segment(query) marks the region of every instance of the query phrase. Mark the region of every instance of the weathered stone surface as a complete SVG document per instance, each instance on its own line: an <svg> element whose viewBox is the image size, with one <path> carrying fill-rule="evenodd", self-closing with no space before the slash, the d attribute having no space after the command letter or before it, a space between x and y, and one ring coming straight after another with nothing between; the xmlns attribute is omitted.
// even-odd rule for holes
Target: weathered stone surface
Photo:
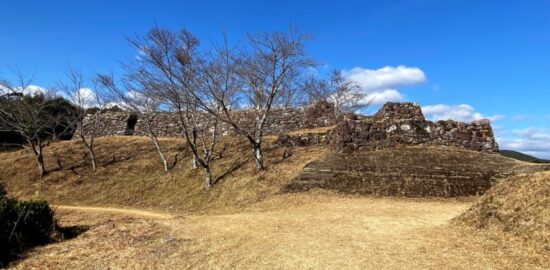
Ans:
<svg viewBox="0 0 550 270"><path fill-rule="evenodd" d="M302 108L278 109L272 109L269 120L265 128L265 135L274 135L287 133L296 130L330 126L335 124L334 108L329 103L318 103L314 105ZM85 130L90 130L89 125L94 117L100 117L100 126L97 130L99 136L126 135L140 135L144 134L144 126L139 116L137 122L133 127L129 126L131 114L127 112L106 112L99 114L91 114L84 120ZM159 136L164 137L174 137L181 136L179 131L178 118L177 113L163 112L161 113L155 113L152 118L152 127ZM253 125L255 117L254 111L248 110L244 110L235 112L233 118L236 119L239 125L253 129ZM226 134L234 134L232 128L225 124L222 124L221 130Z"/></svg>
<svg viewBox="0 0 550 270"><path fill-rule="evenodd" d="M378 149L403 145L437 145L454 146L474 150L488 152L498 152L498 145L495 140L489 120L480 120L469 123L456 122L452 120L432 122L425 119L418 105L411 103L387 103L372 117L345 115L338 119L336 128L330 132L328 140L335 150L342 152L364 149Z"/></svg>
<svg viewBox="0 0 550 270"><path fill-rule="evenodd" d="M322 133L313 133L291 134L279 134L275 143L276 144L283 147L297 147L310 145L317 144L327 144L327 133L326 132Z"/></svg>
<svg viewBox="0 0 550 270"><path fill-rule="evenodd" d="M301 146L313 143L327 143L334 149L340 152L354 151L360 149L378 149L403 145L437 145L454 146L472 150L488 152L498 152L498 146L495 140L489 120L480 120L469 123L462 123L451 120L432 122L425 119L419 106L412 103L387 103L373 116L350 114L341 115L339 119L335 120L334 109L329 103L318 103L314 105L302 108L282 109L276 109L271 112L270 119L266 126L265 135L279 135L286 134L287 138L280 137L286 141L288 145ZM143 134L143 125L142 120L138 118L132 126L131 115L125 112L108 112L97 115L90 115L85 121L86 126L91 117L101 117L100 126L97 130L99 136L119 135L138 135ZM153 128L158 135L166 137L175 136L180 136L177 115L173 113L156 113L153 117ZM240 125L253 129L254 111L247 110L235 112L234 119L238 119ZM288 134L294 131L298 130L332 126L337 123L335 128L322 134ZM234 134L233 130L227 125L222 125L221 129L226 134ZM286 145L282 140L280 145ZM90 129L85 126L85 130Z"/></svg>

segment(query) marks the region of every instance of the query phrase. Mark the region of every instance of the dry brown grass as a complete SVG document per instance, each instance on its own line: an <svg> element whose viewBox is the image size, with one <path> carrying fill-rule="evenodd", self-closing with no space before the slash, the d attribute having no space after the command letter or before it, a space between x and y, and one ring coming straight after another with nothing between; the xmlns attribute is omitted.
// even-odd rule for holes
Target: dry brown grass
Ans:
<svg viewBox="0 0 550 270"><path fill-rule="evenodd" d="M166 209L174 211L210 211L227 212L260 200L271 194L279 192L280 188L294 178L308 162L324 155L327 151L321 147L299 148L294 150L293 155L283 160L283 149L272 147L271 143L275 138L267 137L265 151L268 167L266 171L255 175L254 164L248 159L251 155L248 145L243 141L232 139L226 141L229 145L222 159L214 161L214 175L220 175L239 162L242 162L242 167L220 181L207 194L202 188L202 171L190 168L191 160L184 147L181 139L167 138L161 141L172 164L177 153L178 161L175 167L168 173L162 172L162 166L152 144L146 137L104 137L97 140L97 154L101 165L95 173L81 160L85 152L78 141L71 141L55 143L46 150L46 167L55 170L48 174L42 184L41 197L54 204L110 206L126 206L153 209ZM40 183L32 155L26 151L0 153L0 182L6 183L10 195L26 199L35 198ZM61 160L62 168L59 170L55 156Z"/></svg>
<svg viewBox="0 0 550 270"><path fill-rule="evenodd" d="M254 164L246 159L250 154L245 142L231 139L225 157L214 164L216 175L228 169L237 161L244 161L242 167L217 184L208 192L203 192L201 172L189 168L190 159L178 139L162 139L171 161L178 152L180 160L170 172L164 174L152 145L145 137L110 137L98 139L98 156L102 165L95 174L78 158L84 153L78 142L64 142L53 144L48 150L47 167L56 168L55 154L61 160L63 167L52 172L44 179L41 196L56 205L73 205L57 207L56 212L61 226L82 226L90 228L76 238L34 249L11 267L17 269L252 269L512 269L548 269L550 262L546 253L498 230L482 230L448 222L469 208L474 202L472 198L440 199L375 198L339 194L320 190L294 194L280 194L280 190L296 177L309 162L325 157L328 153L321 145L296 148L290 157L283 159L283 149L269 146L266 150L268 169L260 174L254 174ZM21 198L33 198L40 182L31 155L24 151L0 153L0 181L5 182L11 195ZM524 171L540 169L516 163ZM271 145L275 138L267 138L267 145ZM529 184L518 184L526 191ZM536 180L545 186L549 181ZM539 192L543 200L549 197Z"/></svg>
<svg viewBox="0 0 550 270"><path fill-rule="evenodd" d="M492 231L497 234L502 233L503 237L510 236L516 237L521 239L529 249L542 253L545 252L550 256L550 172L541 172L543 173L525 174L521 174L502 180L496 185L478 202L470 209L455 220L455 223L462 224L485 230Z"/></svg>
<svg viewBox="0 0 550 270"><path fill-rule="evenodd" d="M302 194L276 195L261 203L248 207L239 213L216 215L195 215L177 216L169 219L122 213L57 209L58 215L62 225L85 225L91 228L75 239L35 249L14 265L14 269L544 269L550 266L549 261L544 256L524 253L520 244L497 238L486 232L465 228L448 226L448 221L465 210L471 205L470 201L381 198L369 198L314 191Z"/></svg>
<svg viewBox="0 0 550 270"><path fill-rule="evenodd" d="M293 131L288 133L289 135L293 135L312 134L323 134L329 132L329 131L334 129L336 126L330 126L326 127L322 127L310 129L298 130Z"/></svg>

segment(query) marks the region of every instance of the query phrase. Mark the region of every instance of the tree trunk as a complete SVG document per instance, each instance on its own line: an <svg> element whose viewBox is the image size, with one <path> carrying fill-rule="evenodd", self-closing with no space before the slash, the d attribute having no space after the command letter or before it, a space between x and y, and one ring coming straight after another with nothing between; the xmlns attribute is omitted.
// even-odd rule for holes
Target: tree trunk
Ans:
<svg viewBox="0 0 550 270"><path fill-rule="evenodd" d="M36 195L39 199L40 198L42 187L44 177L47 173L45 166L43 152L43 146L39 143L42 143L39 141L36 145L33 141L29 140L28 139L29 144L30 144L38 166L40 176L40 180L37 192L36 191Z"/></svg>
<svg viewBox="0 0 550 270"><path fill-rule="evenodd" d="M89 145L88 150L90 157L93 171L95 172L97 169L96 158L95 153L92 146L90 146Z"/></svg>
<svg viewBox="0 0 550 270"><path fill-rule="evenodd" d="M209 190L211 186L212 182L212 175L210 169L210 168L208 165L204 167L205 179L205 190Z"/></svg>
<svg viewBox="0 0 550 270"><path fill-rule="evenodd" d="M193 169L197 169L198 167L198 159L195 154L193 154L192 161L192 165Z"/></svg>
<svg viewBox="0 0 550 270"><path fill-rule="evenodd" d="M152 134L151 139L152 141L155 146L161 160L163 164L164 171L167 172L169 168L168 169L168 164L161 147L159 141L158 143L158 139L153 135Z"/></svg>
<svg viewBox="0 0 550 270"><path fill-rule="evenodd" d="M264 169L263 154L260 143L253 143L254 158L256 166L256 170L259 171Z"/></svg>
<svg viewBox="0 0 550 270"><path fill-rule="evenodd" d="M191 140L190 147L195 147L196 150L196 148L197 132L195 128L193 128L191 134ZM198 156L193 151L192 163L193 169L197 169L198 167Z"/></svg>
<svg viewBox="0 0 550 270"><path fill-rule="evenodd" d="M36 159L39 170L40 176L42 179L46 174L47 172L45 168L44 159L43 154L41 149L37 150L35 150L36 155Z"/></svg>

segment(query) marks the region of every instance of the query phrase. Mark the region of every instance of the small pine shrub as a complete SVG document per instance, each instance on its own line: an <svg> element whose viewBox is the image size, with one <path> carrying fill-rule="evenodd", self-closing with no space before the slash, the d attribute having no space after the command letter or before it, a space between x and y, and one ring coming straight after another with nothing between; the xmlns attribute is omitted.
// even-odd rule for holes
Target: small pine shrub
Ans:
<svg viewBox="0 0 550 270"><path fill-rule="evenodd" d="M45 201L20 201L13 199L7 198L4 187L0 185L0 268L6 266L9 262L15 258L26 248L49 242L52 233L54 229L53 211Z"/></svg>

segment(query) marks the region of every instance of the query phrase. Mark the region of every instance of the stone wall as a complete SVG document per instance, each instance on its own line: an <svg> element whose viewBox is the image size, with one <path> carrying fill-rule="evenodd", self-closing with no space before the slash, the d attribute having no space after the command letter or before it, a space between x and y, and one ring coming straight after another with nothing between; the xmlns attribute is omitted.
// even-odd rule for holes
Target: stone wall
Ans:
<svg viewBox="0 0 550 270"><path fill-rule="evenodd" d="M339 152L353 151L359 149L379 149L403 145L438 145L457 146L467 149L488 152L498 152L498 146L495 140L489 120L481 120L469 123L456 122L451 120L432 122L426 120L419 106L412 103L387 103L373 116L354 114L343 115L335 122L333 106L326 103L319 103L310 107L287 109L277 109L273 110L266 128L266 135L280 135L279 143L283 145L301 145L313 143L326 143ZM88 116L102 118L98 132L99 136L120 135L143 135L143 124L141 119L126 112L106 112L101 114ZM177 116L172 113L156 113L153 117L153 127L157 134L164 137L179 136ZM254 111L240 111L235 113L234 118L239 120L240 125L252 127L253 120L255 116ZM332 126L336 123L336 128L318 133L291 133L297 130ZM224 124L222 131L226 134L233 134L232 128ZM85 125L90 122L88 118Z"/></svg>
<svg viewBox="0 0 550 270"><path fill-rule="evenodd" d="M452 120L432 122L425 119L420 107L412 103L387 103L373 116L366 116L351 114L343 115L335 129L330 132L328 141L335 149L342 152L360 149L378 149L403 145L440 145L461 147L467 149L488 152L498 152L498 145L495 140L489 120L480 120L469 123L457 122Z"/></svg>
<svg viewBox="0 0 550 270"><path fill-rule="evenodd" d="M302 129L325 127L334 125L334 109L329 103L319 103L311 106L301 108L281 109L276 109L272 110L268 121L265 128L265 135L273 135L282 134ZM87 117L84 122L84 130L90 130L90 124L95 117L100 117L99 126L96 130L98 136L129 135L143 135L145 126L139 116L126 112L105 112L98 114L92 114ZM177 114L168 112L159 112L152 116L153 129L160 137L171 137L180 136ZM240 126L246 126L252 130L255 117L255 112L251 110L236 111L233 118L238 120ZM227 125L222 125L222 132L226 134L233 134L233 130Z"/></svg>

